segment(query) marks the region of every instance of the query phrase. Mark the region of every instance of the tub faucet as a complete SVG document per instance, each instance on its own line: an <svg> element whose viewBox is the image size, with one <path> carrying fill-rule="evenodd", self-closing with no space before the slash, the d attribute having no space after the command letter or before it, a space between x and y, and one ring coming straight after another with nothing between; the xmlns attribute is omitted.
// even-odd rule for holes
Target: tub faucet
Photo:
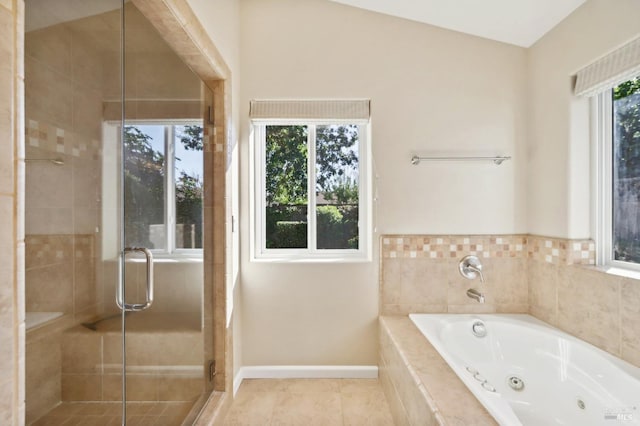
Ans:
<svg viewBox="0 0 640 426"><path fill-rule="evenodd" d="M474 279L479 275L481 283L484 283L484 279L482 271L482 266L478 257L473 255L468 255L461 259L459 263L459 270L462 276L470 280Z"/></svg>
<svg viewBox="0 0 640 426"><path fill-rule="evenodd" d="M475 289L468 289L466 293L468 297L473 299L477 301L482 304L483 304L485 300L484 295L477 290Z"/></svg>
<svg viewBox="0 0 640 426"><path fill-rule="evenodd" d="M482 272L482 265L480 264L477 265L469 264L467 265L467 269L478 274L480 278L481 283L484 283L484 278Z"/></svg>

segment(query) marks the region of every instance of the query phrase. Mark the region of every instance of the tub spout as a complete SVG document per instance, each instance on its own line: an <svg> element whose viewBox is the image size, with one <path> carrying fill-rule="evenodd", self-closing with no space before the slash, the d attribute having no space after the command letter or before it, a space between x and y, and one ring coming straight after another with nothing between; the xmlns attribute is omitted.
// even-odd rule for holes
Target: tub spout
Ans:
<svg viewBox="0 0 640 426"><path fill-rule="evenodd" d="M466 293L468 297L473 299L477 301L482 304L486 301L484 295L477 290L475 289L468 289Z"/></svg>

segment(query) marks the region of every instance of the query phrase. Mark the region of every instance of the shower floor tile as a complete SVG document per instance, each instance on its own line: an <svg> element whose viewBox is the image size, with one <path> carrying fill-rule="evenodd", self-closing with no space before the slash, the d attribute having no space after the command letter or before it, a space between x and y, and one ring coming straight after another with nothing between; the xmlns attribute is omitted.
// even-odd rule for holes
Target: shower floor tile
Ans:
<svg viewBox="0 0 640 426"><path fill-rule="evenodd" d="M358 426L389 426L394 424L382 387L377 379L245 379L242 384L225 419L224 426L247 425L337 426L349 425Z"/></svg>
<svg viewBox="0 0 640 426"><path fill-rule="evenodd" d="M121 403L107 402L74 402L70 403L64 402L31 425L33 426L121 426ZM127 426L180 426L192 407L194 402L132 402L127 405Z"/></svg>

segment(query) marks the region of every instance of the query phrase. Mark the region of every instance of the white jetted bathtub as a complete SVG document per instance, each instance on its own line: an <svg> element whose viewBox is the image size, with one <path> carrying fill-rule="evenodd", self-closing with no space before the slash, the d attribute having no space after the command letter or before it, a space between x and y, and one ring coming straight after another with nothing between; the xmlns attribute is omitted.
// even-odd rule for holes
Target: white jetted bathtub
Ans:
<svg viewBox="0 0 640 426"><path fill-rule="evenodd" d="M410 318L470 390L501 426L547 426L554 425L587 426L611 426L640 425L640 368L635 367L587 343L558 330L528 315L411 314Z"/></svg>

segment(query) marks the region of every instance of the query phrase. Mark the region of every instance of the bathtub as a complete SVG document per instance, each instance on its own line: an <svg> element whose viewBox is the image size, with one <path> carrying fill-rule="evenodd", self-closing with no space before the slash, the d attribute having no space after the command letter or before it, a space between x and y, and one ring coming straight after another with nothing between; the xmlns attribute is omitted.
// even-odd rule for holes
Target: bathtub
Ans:
<svg viewBox="0 0 640 426"><path fill-rule="evenodd" d="M600 425L640 425L640 368L635 367L587 343L560 331L528 315L502 314L494 315L434 314L410 314L411 319L462 381L500 425L507 426L526 425L578 425L583 426Z"/></svg>

